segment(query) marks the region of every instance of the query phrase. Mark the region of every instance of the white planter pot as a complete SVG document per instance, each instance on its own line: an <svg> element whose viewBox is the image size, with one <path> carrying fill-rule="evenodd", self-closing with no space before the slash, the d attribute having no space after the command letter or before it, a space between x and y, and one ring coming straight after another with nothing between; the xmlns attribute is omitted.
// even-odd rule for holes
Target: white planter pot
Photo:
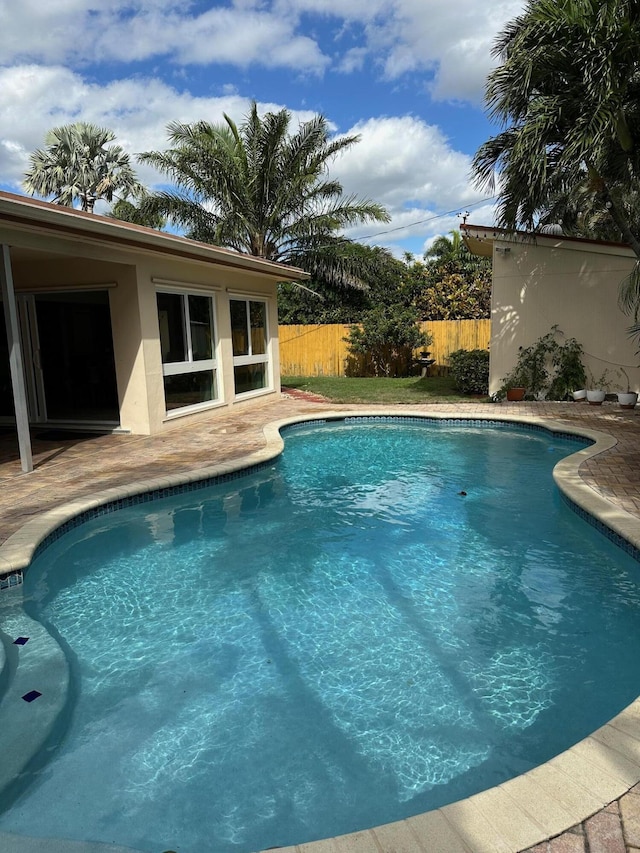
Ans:
<svg viewBox="0 0 640 853"><path fill-rule="evenodd" d="M581 389L572 392L572 394L574 401L582 401L586 400L587 394L586 389Z"/></svg>
<svg viewBox="0 0 640 853"><path fill-rule="evenodd" d="M636 392L619 392L617 395L619 405L625 409L633 409L637 403L638 395Z"/></svg>
<svg viewBox="0 0 640 853"><path fill-rule="evenodd" d="M593 390L587 390L587 402L591 405L601 405L605 399L606 393L604 390L595 389Z"/></svg>

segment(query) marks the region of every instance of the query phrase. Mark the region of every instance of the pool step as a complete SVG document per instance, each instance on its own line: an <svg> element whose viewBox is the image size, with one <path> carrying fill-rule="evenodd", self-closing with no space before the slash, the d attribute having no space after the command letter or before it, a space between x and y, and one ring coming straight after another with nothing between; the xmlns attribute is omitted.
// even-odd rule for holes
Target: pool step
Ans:
<svg viewBox="0 0 640 853"><path fill-rule="evenodd" d="M142 853L132 848L96 842L86 842L63 839L35 838L0 832L0 850L4 853Z"/></svg>
<svg viewBox="0 0 640 853"><path fill-rule="evenodd" d="M31 761L40 753L52 734L66 705L69 686L69 669L66 657L59 644L43 625L29 617L23 609L22 591L18 590L3 594L0 604L0 626L3 634L4 664L1 677L4 687L0 695L0 795L10 786L18 783Z"/></svg>
<svg viewBox="0 0 640 853"><path fill-rule="evenodd" d="M8 687L10 678L9 673L9 664L7 650L9 646L10 639L2 632L2 625L0 621L0 703L5 692Z"/></svg>

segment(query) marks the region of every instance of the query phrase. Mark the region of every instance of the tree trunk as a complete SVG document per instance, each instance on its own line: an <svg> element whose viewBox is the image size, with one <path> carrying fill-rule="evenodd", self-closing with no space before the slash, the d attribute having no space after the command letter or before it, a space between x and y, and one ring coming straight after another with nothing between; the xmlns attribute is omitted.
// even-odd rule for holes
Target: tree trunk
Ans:
<svg viewBox="0 0 640 853"><path fill-rule="evenodd" d="M624 211L617 204L612 196L605 180L590 162L586 160L586 163L590 178L596 190L597 195L601 200L604 207L607 211L620 231L623 238L631 247L638 259L640 259L640 241L636 235L632 230L628 219Z"/></svg>

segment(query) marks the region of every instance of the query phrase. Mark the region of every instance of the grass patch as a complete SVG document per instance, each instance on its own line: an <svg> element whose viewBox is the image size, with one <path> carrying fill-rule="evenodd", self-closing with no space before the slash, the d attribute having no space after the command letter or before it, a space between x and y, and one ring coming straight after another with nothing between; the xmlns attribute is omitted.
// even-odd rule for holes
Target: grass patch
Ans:
<svg viewBox="0 0 640 853"><path fill-rule="evenodd" d="M460 395L454 388L452 379L447 376L443 377L369 378L357 378L321 376L317 377L283 376L281 380L282 386L298 389L320 395L335 403L405 404L451 402L476 402L489 399Z"/></svg>

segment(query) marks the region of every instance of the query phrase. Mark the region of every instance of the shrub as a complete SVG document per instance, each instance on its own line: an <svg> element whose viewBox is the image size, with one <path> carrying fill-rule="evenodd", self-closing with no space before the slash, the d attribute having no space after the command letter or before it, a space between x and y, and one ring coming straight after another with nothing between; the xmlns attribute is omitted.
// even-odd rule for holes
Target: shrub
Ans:
<svg viewBox="0 0 640 853"><path fill-rule="evenodd" d="M547 400L567 400L573 391L585 388L587 381L585 369L582 363L583 347L575 338L570 338L560 345L553 355L553 365L556 371L546 396Z"/></svg>
<svg viewBox="0 0 640 853"><path fill-rule="evenodd" d="M351 358L348 372L352 375L394 376L409 375L413 362L412 354L414 349L428 345L432 339L418 328L418 313L411 308L401 306L389 307L378 306L364 314L361 324L351 326L348 334L345 338Z"/></svg>
<svg viewBox="0 0 640 853"><path fill-rule="evenodd" d="M557 337L563 334L555 324L550 331L526 348L520 347L517 363L513 369L503 380L503 384L494 397L499 401L505 398L508 389L515 387L525 387L525 399L532 400L544 399L551 400L566 400L570 395L571 391L583 388L586 382L585 370L581 360L583 353L582 345L574 338L569 338L563 343L557 342Z"/></svg>
<svg viewBox="0 0 640 853"><path fill-rule="evenodd" d="M489 354L487 350L477 349L469 351L462 349L450 353L449 358L450 373L454 380L457 390L464 394L488 394L489 374Z"/></svg>

